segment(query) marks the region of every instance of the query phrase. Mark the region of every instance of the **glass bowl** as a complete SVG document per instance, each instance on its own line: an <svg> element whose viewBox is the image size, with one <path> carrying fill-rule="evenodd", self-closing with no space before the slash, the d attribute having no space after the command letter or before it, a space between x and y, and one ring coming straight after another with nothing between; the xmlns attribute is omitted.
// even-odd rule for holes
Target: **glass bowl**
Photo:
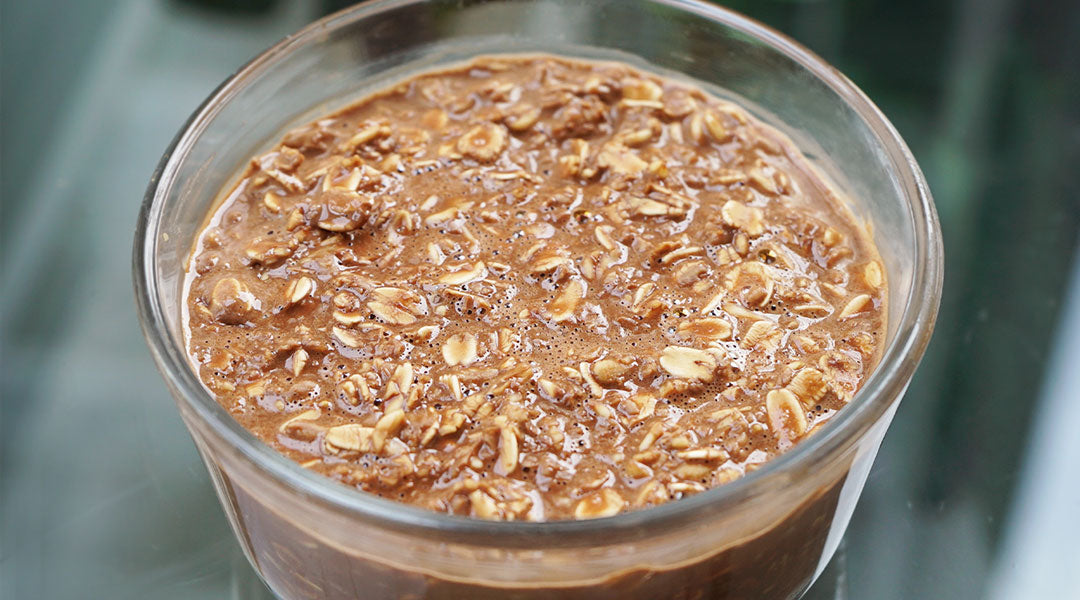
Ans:
<svg viewBox="0 0 1080 600"><path fill-rule="evenodd" d="M930 338L942 284L942 244L935 210L922 174L901 138L879 110L844 76L792 40L739 14L697 2L674 0L528 0L460 1L389 0L362 4L320 20L265 51L221 85L192 116L166 152L152 178L140 213L134 248L134 279L140 319L147 342L209 471L228 518L250 562L273 591L282 598L633 598L793 598L804 592L828 562L845 529L882 438ZM818 432L762 468L730 484L656 507L594 520L539 523L491 522L441 514L369 495L308 471L282 456L241 427L202 386L185 353L183 281L194 239L223 189L230 186L249 157L269 147L283 130L334 110L408 75L483 54L531 52L619 60L668 76L692 81L717 96L734 100L791 137L871 228L888 274L888 331L883 357L852 402Z"/></svg>

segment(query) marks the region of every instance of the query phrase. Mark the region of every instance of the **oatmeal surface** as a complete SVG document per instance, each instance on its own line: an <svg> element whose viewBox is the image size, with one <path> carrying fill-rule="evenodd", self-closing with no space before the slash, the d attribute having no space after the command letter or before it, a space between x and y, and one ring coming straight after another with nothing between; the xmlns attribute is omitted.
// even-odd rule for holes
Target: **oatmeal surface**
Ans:
<svg viewBox="0 0 1080 600"><path fill-rule="evenodd" d="M602 517L671 500L737 479L810 435L850 400L875 362L884 333L885 273L870 239L789 140L735 105L625 65L538 57L486 57L454 69L418 76L290 133L252 164L211 217L194 250L188 277L188 351L203 383L245 428L303 466L365 491L443 512L493 519L539 520Z"/></svg>

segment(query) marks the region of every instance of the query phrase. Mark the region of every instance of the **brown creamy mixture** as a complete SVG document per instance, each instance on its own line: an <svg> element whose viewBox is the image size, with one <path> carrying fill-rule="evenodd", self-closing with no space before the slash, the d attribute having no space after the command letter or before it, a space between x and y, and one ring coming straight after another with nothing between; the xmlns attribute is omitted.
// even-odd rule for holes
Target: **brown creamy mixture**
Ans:
<svg viewBox="0 0 1080 600"><path fill-rule="evenodd" d="M620 64L576 62L549 57L488 57L452 70L422 75L285 135L273 150L256 158L200 236L189 276L190 353L203 382L240 423L273 447L306 467L368 492L444 512L494 519L547 520L606 516L675 499L739 478L803 439L848 403L875 362L884 331L885 275L870 239L789 140L732 104Z"/></svg>

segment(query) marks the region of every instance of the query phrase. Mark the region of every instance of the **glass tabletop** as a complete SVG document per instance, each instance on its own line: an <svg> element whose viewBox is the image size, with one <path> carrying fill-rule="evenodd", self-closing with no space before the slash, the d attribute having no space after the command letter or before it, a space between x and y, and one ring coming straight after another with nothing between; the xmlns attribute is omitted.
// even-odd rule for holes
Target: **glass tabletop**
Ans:
<svg viewBox="0 0 1080 600"><path fill-rule="evenodd" d="M940 210L946 245L946 292L934 341L888 433L839 552L807 597L814 599L986 598L996 600L1079 597L1080 436L1075 415L1080 411L1080 174L1080 5L1074 2L938 1L745 0L727 5L773 25L823 55L866 91L901 130L927 175ZM251 0L42 2L1 4L2 84L0 271L0 598L270 598L231 534L197 454L140 337L130 285L131 236L144 188L161 153L188 115L219 82L264 47L338 6L337 2Z"/></svg>

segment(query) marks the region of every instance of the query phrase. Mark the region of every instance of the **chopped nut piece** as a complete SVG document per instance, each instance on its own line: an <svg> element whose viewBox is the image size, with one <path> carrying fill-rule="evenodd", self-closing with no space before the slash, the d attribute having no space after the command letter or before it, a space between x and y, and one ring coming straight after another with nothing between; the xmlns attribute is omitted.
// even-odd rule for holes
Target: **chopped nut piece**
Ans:
<svg viewBox="0 0 1080 600"><path fill-rule="evenodd" d="M500 430L499 453L499 458L496 469L496 474L504 476L510 474L515 470L518 464L519 455L518 448L518 439L511 427L503 425Z"/></svg>
<svg viewBox="0 0 1080 600"><path fill-rule="evenodd" d="M785 388L791 392L801 401L804 406L812 406L823 397L828 390L828 386L823 377L822 373L816 369L812 368L807 368L800 371L795 376Z"/></svg>
<svg viewBox="0 0 1080 600"><path fill-rule="evenodd" d="M464 423L466 419L465 415L459 412L451 415L447 420L447 421L440 426L438 433L443 436L450 435L459 430Z"/></svg>
<svg viewBox="0 0 1080 600"><path fill-rule="evenodd" d="M747 206L734 200L725 203L721 210L724 221L729 225L741 229L751 236L756 236L760 235L764 232L763 217L762 212L759 208Z"/></svg>
<svg viewBox="0 0 1080 600"><path fill-rule="evenodd" d="M303 370L309 358L309 353L302 348L299 348L294 352L290 358L292 366L292 372L297 378Z"/></svg>
<svg viewBox="0 0 1080 600"><path fill-rule="evenodd" d="M634 460L631 460L626 463L625 471L626 469L627 474L634 478L643 478L652 476L652 471L650 468L639 462Z"/></svg>
<svg viewBox="0 0 1080 600"><path fill-rule="evenodd" d="M252 316L255 305L255 299L245 284L232 277L227 277L218 281L212 290L210 304L210 311L214 319L224 324L235 325L245 322Z"/></svg>
<svg viewBox="0 0 1080 600"><path fill-rule="evenodd" d="M738 470L731 468L724 468L714 472L714 480L716 483L721 485L736 480L742 475Z"/></svg>
<svg viewBox="0 0 1080 600"><path fill-rule="evenodd" d="M767 195L774 196L778 194L779 190L774 179L766 175L759 169L755 168L750 171L749 176L750 183L754 188Z"/></svg>
<svg viewBox="0 0 1080 600"><path fill-rule="evenodd" d="M322 211L318 225L321 229L334 232L345 232L355 230L368 220L375 209L375 201L370 197L351 190L336 188L331 188L321 193Z"/></svg>
<svg viewBox="0 0 1080 600"><path fill-rule="evenodd" d="M725 286L729 291L734 292L744 304L751 307L760 308L769 304L775 291L775 282L763 264L755 262L739 264L725 275L724 282Z"/></svg>
<svg viewBox="0 0 1080 600"><path fill-rule="evenodd" d="M276 214L281 212L282 208L280 201L280 196L271 192L267 192L263 198L263 204L269 211Z"/></svg>
<svg viewBox="0 0 1080 600"><path fill-rule="evenodd" d="M294 230L304 223L304 217L303 208L297 207L292 210L289 214L286 225L286 229L290 231Z"/></svg>
<svg viewBox="0 0 1080 600"><path fill-rule="evenodd" d="M547 379L542 378L537 380L537 386L542 395L549 400L553 400L561 397L563 394L562 390L553 382Z"/></svg>
<svg viewBox="0 0 1080 600"><path fill-rule="evenodd" d="M741 231L740 233L736 234L733 240L733 245L736 252L741 256L746 256L749 251L749 241L747 235Z"/></svg>
<svg viewBox="0 0 1080 600"><path fill-rule="evenodd" d="M716 358L710 353L693 348L674 346L669 346L664 349L660 359L660 365L673 376L709 382L713 380L713 374L717 366Z"/></svg>
<svg viewBox="0 0 1080 600"><path fill-rule="evenodd" d="M593 364L592 369L593 376L598 383L606 387L620 387L625 381L627 375L634 367L609 358L600 360Z"/></svg>
<svg viewBox="0 0 1080 600"><path fill-rule="evenodd" d="M827 227L822 236L822 241L827 247L832 248L842 241L842 235L832 227Z"/></svg>
<svg viewBox="0 0 1080 600"><path fill-rule="evenodd" d="M332 314L335 321L346 326L351 326L365 321L368 315L362 308L358 297L349 292L340 292L334 295L331 302L335 309Z"/></svg>
<svg viewBox="0 0 1080 600"><path fill-rule="evenodd" d="M682 286L687 286L707 276L710 272L709 267L702 261L695 260L684 262L673 270L672 276L676 283Z"/></svg>
<svg viewBox="0 0 1080 600"><path fill-rule="evenodd" d="M391 379L384 394L384 399L396 393L403 395L408 394L414 380L414 370L411 363L405 362L397 366L391 376Z"/></svg>
<svg viewBox="0 0 1080 600"><path fill-rule="evenodd" d="M371 443L372 447L375 452L382 452L386 442L387 438L394 436L404 421L404 412L399 409L386 412L376 423L371 434Z"/></svg>
<svg viewBox="0 0 1080 600"><path fill-rule="evenodd" d="M486 519L493 519L498 517L499 513L498 507L494 500L487 494L481 490L478 489L473 491L469 494L469 499L471 504L472 512L474 516Z"/></svg>
<svg viewBox="0 0 1080 600"><path fill-rule="evenodd" d="M459 139L457 143L457 150L463 154L480 162L491 162L502 152L506 145L508 135L504 127L493 123L483 123L475 127Z"/></svg>
<svg viewBox="0 0 1080 600"><path fill-rule="evenodd" d="M346 399L354 406L359 404L361 400L368 402L372 401L374 397L365 379L359 375L352 375L340 384L340 389L346 395Z"/></svg>

